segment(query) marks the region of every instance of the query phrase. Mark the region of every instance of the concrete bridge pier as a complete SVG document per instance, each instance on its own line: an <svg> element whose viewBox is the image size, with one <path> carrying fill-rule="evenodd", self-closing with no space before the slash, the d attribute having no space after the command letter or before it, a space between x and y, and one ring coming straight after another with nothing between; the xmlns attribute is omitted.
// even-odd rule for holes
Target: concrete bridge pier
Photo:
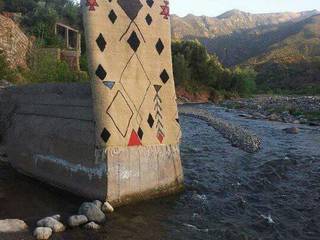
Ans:
<svg viewBox="0 0 320 240"><path fill-rule="evenodd" d="M95 199L107 200L115 205L119 205L139 200L170 194L181 190L183 183L183 173L179 150L181 132L179 123L172 67L169 2L165 0L144 1L140 0L83 0L82 4L91 82L91 86L78 84L52 84L28 86L8 89L0 95L0 101L13 105L12 110L7 116L9 124L5 134L5 139L9 160L15 168L24 173L85 197Z"/></svg>

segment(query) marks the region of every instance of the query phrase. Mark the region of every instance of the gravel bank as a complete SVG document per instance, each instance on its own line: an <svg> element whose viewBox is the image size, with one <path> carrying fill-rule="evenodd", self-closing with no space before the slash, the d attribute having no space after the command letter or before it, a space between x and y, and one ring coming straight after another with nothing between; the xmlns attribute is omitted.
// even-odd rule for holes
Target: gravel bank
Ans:
<svg viewBox="0 0 320 240"><path fill-rule="evenodd" d="M179 113L182 115L194 117L202 120L207 122L211 126L219 132L224 138L228 139L233 146L242 149L242 150L250 153L254 153L260 150L261 146L261 139L257 136L246 129L234 125L225 121L225 120L217 118L207 111L188 106L179 106Z"/></svg>
<svg viewBox="0 0 320 240"><path fill-rule="evenodd" d="M241 114L241 117L252 119L265 119L271 121L276 121L288 123L301 124L307 124L313 126L320 126L320 121L319 117L320 113L320 96L273 96L259 95L253 98L247 99L227 100L221 105L228 108L241 110L244 114Z"/></svg>

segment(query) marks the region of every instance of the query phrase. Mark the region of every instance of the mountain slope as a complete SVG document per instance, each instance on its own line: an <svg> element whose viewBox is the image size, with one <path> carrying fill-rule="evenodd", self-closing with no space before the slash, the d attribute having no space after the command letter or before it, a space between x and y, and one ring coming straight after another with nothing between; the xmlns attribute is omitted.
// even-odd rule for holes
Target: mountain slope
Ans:
<svg viewBox="0 0 320 240"><path fill-rule="evenodd" d="M236 31L257 28L289 22L296 22L317 14L320 13L316 10L296 13L289 12L281 13L253 14L236 10L231 10L217 17L195 16L190 14L182 18L176 15L172 15L171 19L172 21L172 30L174 39L182 39L188 36L199 37L207 37L212 38L233 33Z"/></svg>
<svg viewBox="0 0 320 240"><path fill-rule="evenodd" d="M253 14L242 12L238 10L232 10L214 18L204 16L200 17L189 15L183 18L172 16L172 24L173 38L178 39L197 39L205 45L209 52L216 54L224 65L229 66L233 66L246 61L251 58L261 54L270 46L285 39L291 35L298 33L302 29L304 25L303 21L311 16L318 14L319 12L315 10L311 11L296 13L281 13L259 14Z"/></svg>
<svg viewBox="0 0 320 240"><path fill-rule="evenodd" d="M246 62L245 65L253 66L259 73L258 80L258 84L273 89L277 88L284 89L291 89L308 88L313 91L320 91L320 14L309 18L299 23L299 31L276 43L268 47L261 55L253 57Z"/></svg>

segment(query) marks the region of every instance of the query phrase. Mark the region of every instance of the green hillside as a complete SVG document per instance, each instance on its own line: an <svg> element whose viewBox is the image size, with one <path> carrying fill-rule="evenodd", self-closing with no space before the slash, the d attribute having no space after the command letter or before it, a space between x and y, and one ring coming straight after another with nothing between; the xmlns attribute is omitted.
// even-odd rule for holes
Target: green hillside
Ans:
<svg viewBox="0 0 320 240"><path fill-rule="evenodd" d="M296 28L298 31L284 39L271 45L261 54L246 61L243 65L250 65L258 72L257 83L263 90L272 89L300 91L313 93L314 92L320 92L320 15L317 15L300 22Z"/></svg>

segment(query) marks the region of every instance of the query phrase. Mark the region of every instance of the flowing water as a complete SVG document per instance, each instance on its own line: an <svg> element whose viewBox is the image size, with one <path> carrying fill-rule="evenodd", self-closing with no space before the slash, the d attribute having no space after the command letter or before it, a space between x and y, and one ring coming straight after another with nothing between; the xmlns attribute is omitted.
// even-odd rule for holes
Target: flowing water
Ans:
<svg viewBox="0 0 320 240"><path fill-rule="evenodd" d="M249 154L234 148L213 129L200 120L188 117L181 117L181 124L184 132L181 149L185 175L186 191L179 195L120 208L108 218L106 225L99 232L91 232L77 229L54 235L51 239L56 240L109 240L130 239L137 240L146 239L150 240L165 239L176 240L183 239L244 240L249 239L320 240L320 127L301 126L301 132L297 135L290 135L281 130L292 125L261 120L249 120L238 117L238 111L227 112L223 109L209 105L197 105L211 111L217 116L249 129L262 138L263 146L261 151L255 154ZM20 175L7 167L0 167L0 218L19 218L25 220L32 228L38 218L60 213L65 217L75 213L83 200ZM33 238L26 236L6 238L12 240L22 239L28 240Z"/></svg>

